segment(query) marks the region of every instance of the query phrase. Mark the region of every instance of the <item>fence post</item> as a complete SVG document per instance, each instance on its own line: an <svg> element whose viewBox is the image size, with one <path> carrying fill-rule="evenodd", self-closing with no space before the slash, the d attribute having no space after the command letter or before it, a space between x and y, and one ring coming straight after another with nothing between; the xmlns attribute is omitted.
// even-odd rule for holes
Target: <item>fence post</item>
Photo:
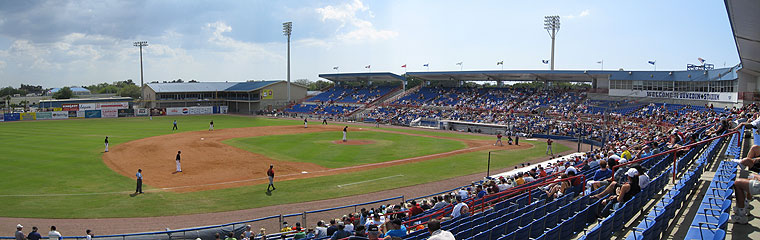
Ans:
<svg viewBox="0 0 760 240"><path fill-rule="evenodd" d="M279 216L279 224L277 228L282 228L283 226L283 216L281 213Z"/></svg>
<svg viewBox="0 0 760 240"><path fill-rule="evenodd" d="M672 153L673 155L673 176L672 183L675 184L676 178L676 167L677 155L677 151L676 151Z"/></svg>
<svg viewBox="0 0 760 240"><path fill-rule="evenodd" d="M303 228L308 229L306 226L307 226L307 221L306 212L303 212L302 214L302 218L301 223L303 227Z"/></svg>

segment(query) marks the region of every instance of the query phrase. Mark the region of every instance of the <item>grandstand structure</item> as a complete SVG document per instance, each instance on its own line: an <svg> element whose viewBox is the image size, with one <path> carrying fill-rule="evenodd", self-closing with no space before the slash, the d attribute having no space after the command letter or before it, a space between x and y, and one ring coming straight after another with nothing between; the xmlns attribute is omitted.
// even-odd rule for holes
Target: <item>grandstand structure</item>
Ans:
<svg viewBox="0 0 760 240"><path fill-rule="evenodd" d="M229 113L253 114L285 107L290 104L287 99L287 81L277 81L224 82L160 83L147 83L143 89L145 98L144 105L149 108L160 108L206 106L229 106ZM306 96L307 88L298 84L291 83L291 95L295 98L302 98Z"/></svg>

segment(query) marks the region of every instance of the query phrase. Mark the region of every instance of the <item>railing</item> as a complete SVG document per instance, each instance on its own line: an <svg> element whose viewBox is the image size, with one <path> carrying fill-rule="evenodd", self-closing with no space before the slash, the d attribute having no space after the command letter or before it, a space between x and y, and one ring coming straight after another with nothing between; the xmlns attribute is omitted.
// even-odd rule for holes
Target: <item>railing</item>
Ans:
<svg viewBox="0 0 760 240"><path fill-rule="evenodd" d="M613 172L614 172L621 167L641 162L645 160L651 159L657 157L673 153L673 175L672 180L675 184L676 176L677 152L684 151L682 150L687 150L698 145L706 143L713 140L725 137L735 134L740 134L740 131L732 131L719 136L714 137L703 140L683 146L666 151L646 157L631 161L621 164L616 165L612 168Z"/></svg>
<svg viewBox="0 0 760 240"><path fill-rule="evenodd" d="M111 239L161 239L166 237L171 238L172 235L178 236L182 236L183 239L188 238L193 238L204 236L206 238L213 237L213 233L209 236L202 234L202 230L217 232L223 231L228 232L234 232L239 231L247 225L251 223L277 219L280 224L277 226L282 226L283 219L291 217L301 217L301 225L306 226L306 221L308 214L320 213L330 211L352 208L356 212L357 207L360 206L373 204L401 199L403 202L404 196L394 197L367 202L336 207L290 214L280 215L276 215L253 219L223 224L172 230L147 232L126 234L99 235L92 238ZM266 235L270 239L279 238L281 235L289 233L277 233ZM86 239L86 236L64 236L63 239ZM15 237L0 237L0 239L15 239ZM43 239L48 239L48 237L43 237Z"/></svg>

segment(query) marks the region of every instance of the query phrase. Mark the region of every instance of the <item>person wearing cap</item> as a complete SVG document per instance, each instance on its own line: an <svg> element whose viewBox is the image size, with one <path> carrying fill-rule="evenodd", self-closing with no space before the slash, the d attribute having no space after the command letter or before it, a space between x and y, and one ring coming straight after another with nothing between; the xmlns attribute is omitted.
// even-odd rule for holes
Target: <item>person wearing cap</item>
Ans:
<svg viewBox="0 0 760 240"><path fill-rule="evenodd" d="M317 222L317 227L315 227L315 238L317 239L322 238L328 236L327 233L327 228L323 225L325 225L323 220L322 222L321 220Z"/></svg>
<svg viewBox="0 0 760 240"><path fill-rule="evenodd" d="M535 181L535 179L529 172L525 172L523 175L523 179L525 183L529 183ZM533 171L535 171L534 169Z"/></svg>
<svg viewBox="0 0 760 240"><path fill-rule="evenodd" d="M252 226L250 225L246 225L245 230L243 233L244 233L244 237L248 239L252 239L251 238L253 235L252 230Z"/></svg>
<svg viewBox="0 0 760 240"><path fill-rule="evenodd" d="M57 230L55 226L51 226L50 230L48 234L48 238L51 240L60 240L62 236Z"/></svg>
<svg viewBox="0 0 760 240"><path fill-rule="evenodd" d="M622 146L621 149L622 152L620 157L628 161L632 160L632 156L630 151L628 150L626 146Z"/></svg>
<svg viewBox="0 0 760 240"><path fill-rule="evenodd" d="M428 231L430 232L430 236L427 240L455 240L454 236L451 232L441 229L441 225L439 220L435 219L431 219L427 224Z"/></svg>
<svg viewBox="0 0 760 240"><path fill-rule="evenodd" d="M86 232L86 240L92 240L93 236L94 238L94 233L89 229L87 229Z"/></svg>
<svg viewBox="0 0 760 240"><path fill-rule="evenodd" d="M32 227L32 232L31 232L27 235L26 239L33 240L38 240L42 239L41 235L39 234L38 230L39 229L35 226Z"/></svg>
<svg viewBox="0 0 760 240"><path fill-rule="evenodd" d="M287 222L283 222L283 227L282 227L280 232L288 232L292 230L292 229Z"/></svg>
<svg viewBox="0 0 760 240"><path fill-rule="evenodd" d="M274 185L273 184L274 179L275 175L272 164L270 164L270 168L267 171L267 175L269 180L269 184L267 190L268 192L272 191L276 189ZM271 186L271 191L270 189Z"/></svg>
<svg viewBox="0 0 760 240"><path fill-rule="evenodd" d="M622 204L629 200L634 196L641 191L639 183L639 178L637 177L639 173L636 168L629 168L625 174L628 178L628 182L620 185L615 189L616 194L611 195L602 201L602 205L605 206L599 213L601 216L605 217L609 214L609 210L615 207L615 203ZM598 196L604 196L612 192L606 193L610 187L614 187L612 183L606 190L598 195L594 196L594 198L598 198Z"/></svg>
<svg viewBox="0 0 760 240"><path fill-rule="evenodd" d="M367 238L370 240L378 240L380 236L379 227L376 225L370 225L367 229Z"/></svg>
<svg viewBox="0 0 760 240"><path fill-rule="evenodd" d="M25 237L23 231L22 232L23 226L21 224L17 224L16 228L15 237L16 240L25 240Z"/></svg>
<svg viewBox="0 0 760 240"><path fill-rule="evenodd" d="M373 213L371 219L367 219L369 220L365 223L365 228L369 229L370 226L379 226L383 224L384 222L381 218L379 213Z"/></svg>

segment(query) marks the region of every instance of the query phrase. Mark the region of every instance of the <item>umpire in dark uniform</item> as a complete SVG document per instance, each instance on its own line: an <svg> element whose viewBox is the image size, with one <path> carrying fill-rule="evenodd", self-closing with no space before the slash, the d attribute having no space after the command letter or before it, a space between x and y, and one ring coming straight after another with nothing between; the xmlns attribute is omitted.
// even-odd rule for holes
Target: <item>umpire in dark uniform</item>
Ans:
<svg viewBox="0 0 760 240"><path fill-rule="evenodd" d="M136 192L134 193L139 194L137 193L141 194L143 193L142 189L142 185L143 177L141 172L143 171L140 169L139 168L137 174L136 172L137 181Z"/></svg>

